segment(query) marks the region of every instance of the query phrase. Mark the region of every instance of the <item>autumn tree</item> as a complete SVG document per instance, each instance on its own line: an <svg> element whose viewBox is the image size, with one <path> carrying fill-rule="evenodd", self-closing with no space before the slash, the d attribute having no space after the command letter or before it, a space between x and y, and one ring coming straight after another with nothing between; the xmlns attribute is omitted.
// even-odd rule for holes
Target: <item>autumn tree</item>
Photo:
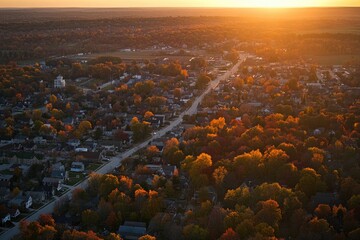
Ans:
<svg viewBox="0 0 360 240"><path fill-rule="evenodd" d="M236 204L242 205L246 205L245 206L249 203L250 195L250 193L249 188L245 187L239 187L235 189L229 189L226 193L224 198L225 206L229 207L230 208L234 208Z"/></svg>
<svg viewBox="0 0 360 240"><path fill-rule="evenodd" d="M301 191L303 192L309 197L313 196L316 192L323 191L327 190L326 189L326 185L321 179L321 175L317 173L314 169L308 168L304 168L301 172L299 183L296 185L296 189Z"/></svg>
<svg viewBox="0 0 360 240"><path fill-rule="evenodd" d="M92 125L90 121L84 120L82 121L81 121L78 127L78 132L79 130L80 136L81 136L85 134L91 129L92 129Z"/></svg>
<svg viewBox="0 0 360 240"><path fill-rule="evenodd" d="M216 185L219 186L222 184L224 179L228 172L226 168L223 166L219 166L219 167L215 169L212 175L214 180L215 180Z"/></svg>
<svg viewBox="0 0 360 240"><path fill-rule="evenodd" d="M232 228L228 228L221 236L219 239L220 240L239 240L240 238L240 237Z"/></svg>
<svg viewBox="0 0 360 240"><path fill-rule="evenodd" d="M188 224L190 225L186 225L183 229L183 233L186 239L193 240L204 240L208 238L208 234L207 230L199 226L200 225Z"/></svg>
<svg viewBox="0 0 360 240"><path fill-rule="evenodd" d="M131 121L130 126L133 133L133 139L136 143L137 142L147 137L151 132L151 128L150 123L145 121L141 122L139 121L137 117L134 117Z"/></svg>
<svg viewBox="0 0 360 240"><path fill-rule="evenodd" d="M140 240L156 240L156 237L152 236L147 234L147 235L142 236L139 238L137 239Z"/></svg>
<svg viewBox="0 0 360 240"><path fill-rule="evenodd" d="M199 89L204 89L211 80L211 78L209 76L202 74L197 78L196 84L196 88Z"/></svg>
<svg viewBox="0 0 360 240"><path fill-rule="evenodd" d="M281 209L280 211L279 204L274 200L267 200L259 203L261 207L260 209L255 216L258 221L267 223L268 224L273 227L273 228L278 229L279 225L279 223L282 218Z"/></svg>
<svg viewBox="0 0 360 240"><path fill-rule="evenodd" d="M148 159L151 159L159 154L159 150L156 146L152 145L150 146L146 149L145 155L146 155Z"/></svg>
<svg viewBox="0 0 360 240"><path fill-rule="evenodd" d="M197 158L187 157L185 159L182 164L182 168L188 171L189 171L190 177L195 187L198 188L202 186L206 186L208 182L208 176L206 170L208 170L212 165L212 161L211 156L205 153L201 153Z"/></svg>
<svg viewBox="0 0 360 240"><path fill-rule="evenodd" d="M81 217L81 222L84 227L88 229L97 229L99 222L99 216L97 212L89 209L88 209L84 211L83 210Z"/></svg>
<svg viewBox="0 0 360 240"><path fill-rule="evenodd" d="M144 115L144 117L147 121L148 120L155 115L150 111L146 111Z"/></svg>
<svg viewBox="0 0 360 240"><path fill-rule="evenodd" d="M168 140L167 140L164 147L163 152L163 154L162 154L165 160L171 164L174 165L180 166L180 163L184 158L185 157L183 152L179 147L179 142L177 138L172 138Z"/></svg>

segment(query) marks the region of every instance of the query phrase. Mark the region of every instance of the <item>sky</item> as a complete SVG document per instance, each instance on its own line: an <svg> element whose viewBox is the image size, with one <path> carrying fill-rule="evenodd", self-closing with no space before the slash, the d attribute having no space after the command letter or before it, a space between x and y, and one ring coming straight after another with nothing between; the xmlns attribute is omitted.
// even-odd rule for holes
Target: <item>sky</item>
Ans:
<svg viewBox="0 0 360 240"><path fill-rule="evenodd" d="M18 7L16 8L27 7L33 8L40 7L323 7L346 6L360 6L360 0L59 0L0 0L0 8L7 8Z"/></svg>

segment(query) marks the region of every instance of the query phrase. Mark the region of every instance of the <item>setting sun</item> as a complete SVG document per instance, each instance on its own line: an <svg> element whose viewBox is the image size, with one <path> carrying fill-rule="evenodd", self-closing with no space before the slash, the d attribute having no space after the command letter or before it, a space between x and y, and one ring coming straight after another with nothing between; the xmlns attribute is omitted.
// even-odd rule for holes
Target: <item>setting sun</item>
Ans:
<svg viewBox="0 0 360 240"><path fill-rule="evenodd" d="M272 8L278 8L291 7L295 7L310 6L315 3L317 2L318 4L323 1L307 1L287 0L274 0L270 1L266 0L258 0L256 1L252 1L251 6L255 7Z"/></svg>

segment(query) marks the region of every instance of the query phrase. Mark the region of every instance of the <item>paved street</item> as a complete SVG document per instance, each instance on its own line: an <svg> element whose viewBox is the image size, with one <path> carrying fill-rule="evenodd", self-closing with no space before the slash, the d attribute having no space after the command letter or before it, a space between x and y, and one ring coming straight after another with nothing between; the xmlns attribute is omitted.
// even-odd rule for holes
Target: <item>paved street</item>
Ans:
<svg viewBox="0 0 360 240"><path fill-rule="evenodd" d="M217 86L221 81L226 79L235 74L238 68L246 59L247 55L243 54L245 55L240 55L239 61L229 70L224 74L213 81L211 81L209 85L203 93L195 99L193 103L190 108L180 114L179 117L174 120L167 126L158 131L156 135L154 135L149 139L143 142L136 145L130 149L125 152L121 153L114 157L106 164L99 168L96 172L101 174L105 174L112 171L115 167L119 165L122 160L132 155L140 149L146 147L150 141L152 141L165 135L169 131L170 131L182 122L183 115L191 115L196 113L199 103L203 100L204 96ZM53 213L52 212L56 201L52 201L47 205L35 212L25 220L30 221L34 221L38 219L41 214ZM0 235L0 239L10 239L14 236L19 233L19 223L16 223L14 227ZM88 178L77 185L69 187L69 191L60 198L65 198L71 196L72 192L75 188L85 188L88 183Z"/></svg>

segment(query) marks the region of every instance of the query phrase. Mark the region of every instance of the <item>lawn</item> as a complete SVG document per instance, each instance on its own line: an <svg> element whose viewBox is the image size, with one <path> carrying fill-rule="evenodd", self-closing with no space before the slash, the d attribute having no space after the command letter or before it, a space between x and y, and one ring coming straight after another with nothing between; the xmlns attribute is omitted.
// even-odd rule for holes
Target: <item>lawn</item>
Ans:
<svg viewBox="0 0 360 240"><path fill-rule="evenodd" d="M19 216L14 219L11 220L14 222L18 222L23 219L29 215L28 213L21 213Z"/></svg>
<svg viewBox="0 0 360 240"><path fill-rule="evenodd" d="M70 185L74 185L79 182L83 180L86 177L81 173L79 173L69 172L69 178L65 183L65 184Z"/></svg>
<svg viewBox="0 0 360 240"><path fill-rule="evenodd" d="M94 171L99 168L102 164L98 163L92 163L87 166L87 170Z"/></svg>

